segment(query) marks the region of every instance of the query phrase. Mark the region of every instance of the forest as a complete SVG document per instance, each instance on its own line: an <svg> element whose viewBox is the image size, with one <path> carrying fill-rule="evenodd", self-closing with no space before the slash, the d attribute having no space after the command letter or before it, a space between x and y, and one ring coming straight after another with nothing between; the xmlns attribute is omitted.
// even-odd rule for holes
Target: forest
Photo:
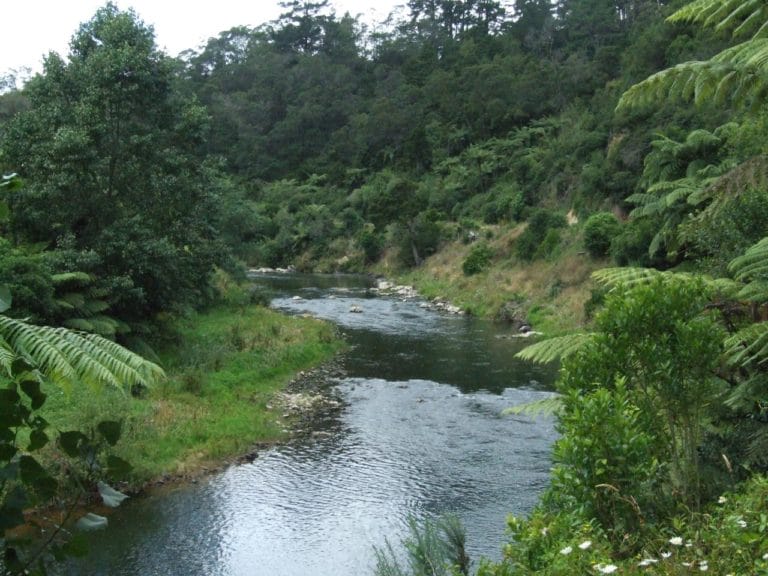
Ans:
<svg viewBox="0 0 768 576"><path fill-rule="evenodd" d="M137 393L163 376L152 350L170 339L175 321L220 303L249 267L291 267L299 271L374 273L428 280L431 260L448 255L452 274L477 295L477 283L512 270L584 265L578 319L563 327L544 322L551 334L520 354L533 362L561 361L557 401L520 411L554 410L558 431L550 486L530 517L509 519L510 540L499 562L484 561L472 569L479 575L624 573L629 574L768 574L768 321L768 4L750 0L407 0L404 12L374 27L349 14L337 15L329 1L286 0L280 19L258 27L235 27L173 58L157 48L152 25L108 2L73 34L68 55L48 54L42 72L0 95L0 356L0 380L9 384L0 398L0 528L18 526L24 506L52 498L56 483L32 455L48 442L39 380L100 380ZM447 523L415 531L406 566L380 551L378 574L470 574L455 527ZM497 288L474 310L501 319L505 303L517 299L527 322L565 287L552 285L545 296L530 297L521 286ZM73 458L118 442L118 425L103 421L92 435L73 433L56 442ZM4 537L6 571L29 568ZM126 463L113 455L106 470L118 473ZM241 293L239 298L259 302L259 294Z"/></svg>

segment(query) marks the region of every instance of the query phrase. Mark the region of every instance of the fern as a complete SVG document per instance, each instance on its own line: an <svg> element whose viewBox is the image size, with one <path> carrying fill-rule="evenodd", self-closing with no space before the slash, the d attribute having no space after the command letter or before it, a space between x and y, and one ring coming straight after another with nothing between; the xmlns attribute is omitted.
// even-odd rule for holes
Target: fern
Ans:
<svg viewBox="0 0 768 576"><path fill-rule="evenodd" d="M543 399L514 406L507 408L502 411L502 415L524 415L534 417L543 414L553 414L561 408L562 402L559 396L552 396Z"/></svg>
<svg viewBox="0 0 768 576"><path fill-rule="evenodd" d="M65 387L81 382L97 386L108 385L125 390L136 384L150 386L165 376L161 368L111 341L93 334L85 334L66 329L32 325L25 322L0 315L0 344L0 348L11 351L12 355L21 357L39 369L54 382ZM0 354L0 366L8 361L7 352Z"/></svg>
<svg viewBox="0 0 768 576"><path fill-rule="evenodd" d="M763 322L750 325L740 330L725 340L724 357L729 365L741 368L747 368L751 365L758 364L764 364L768 359L768 323Z"/></svg>
<svg viewBox="0 0 768 576"><path fill-rule="evenodd" d="M761 99L768 89L768 8L763 0L697 0L677 11L667 19L672 22L690 22L715 29L736 39L744 41L719 53L709 60L686 62L655 74L625 92L618 105L618 109L647 105L656 99L669 98L693 100L698 104L710 101L743 104L751 102L753 108L763 105Z"/></svg>
<svg viewBox="0 0 768 576"><path fill-rule="evenodd" d="M668 275L669 273L650 268L628 267L614 267L601 269L593 272L592 278L599 283L610 289L622 286L630 286L646 284L662 276Z"/></svg>
<svg viewBox="0 0 768 576"><path fill-rule="evenodd" d="M687 22L696 23L705 27L715 28L719 32L730 33L734 38L745 37L755 38L765 35L768 31L766 24L768 20L768 8L763 0L697 0L680 9L667 19L671 22Z"/></svg>
<svg viewBox="0 0 768 576"><path fill-rule="evenodd" d="M549 363L566 357L581 350L592 338L591 334L577 333L568 335L546 339L526 347L515 355L518 358L538 363Z"/></svg>

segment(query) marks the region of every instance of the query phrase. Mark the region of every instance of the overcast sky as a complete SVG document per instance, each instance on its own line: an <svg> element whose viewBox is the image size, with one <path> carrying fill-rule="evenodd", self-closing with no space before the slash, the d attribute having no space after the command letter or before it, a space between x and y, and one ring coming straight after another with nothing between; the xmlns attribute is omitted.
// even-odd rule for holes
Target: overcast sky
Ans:
<svg viewBox="0 0 768 576"><path fill-rule="evenodd" d="M206 1L154 0L115 0L120 9L134 8L143 21L154 26L158 46L173 56L188 48L196 48L209 38L236 25L256 26L275 19L281 11L277 0L210 0ZM4 0L2 11L2 28L0 32L0 75L11 69L27 66L39 72L43 55L52 50L66 57L69 41L80 23L89 20L100 6L105 4L107 0ZM363 20L369 23L382 22L396 5L404 4L406 0L330 0L339 16L348 10L352 15L360 14Z"/></svg>

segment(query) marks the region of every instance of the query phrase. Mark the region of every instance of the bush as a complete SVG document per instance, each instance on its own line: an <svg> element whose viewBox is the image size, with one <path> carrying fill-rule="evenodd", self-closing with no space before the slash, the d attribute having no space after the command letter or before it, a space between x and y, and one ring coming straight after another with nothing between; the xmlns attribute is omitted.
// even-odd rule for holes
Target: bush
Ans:
<svg viewBox="0 0 768 576"><path fill-rule="evenodd" d="M621 227L611 242L610 253L615 263L621 266L633 265L647 267L652 265L654 261L649 254L649 247L657 230L657 223L649 218L643 218L636 220L631 220Z"/></svg>
<svg viewBox="0 0 768 576"><path fill-rule="evenodd" d="M516 251L519 258L526 261L530 261L538 257L549 256L559 242L559 234L548 234L550 230L556 230L566 225L566 220L563 215L543 208L536 208L532 212L526 229L516 241ZM539 252L539 249L543 243L547 244Z"/></svg>
<svg viewBox="0 0 768 576"><path fill-rule="evenodd" d="M482 272L490 263L493 256L493 250L484 242L482 242L474 246L473 246L469 254L463 263L462 268L464 275L469 276Z"/></svg>
<svg viewBox="0 0 768 576"><path fill-rule="evenodd" d="M371 225L366 225L359 235L358 239L358 243L364 254L366 263L376 262L381 254L383 247L383 241L380 235L376 233L374 227Z"/></svg>
<svg viewBox="0 0 768 576"><path fill-rule="evenodd" d="M610 249L613 238L617 236L620 230L620 225L614 214L607 212L599 212L589 217L585 225L584 232L584 245L587 251L592 257L597 258L603 257L607 255Z"/></svg>

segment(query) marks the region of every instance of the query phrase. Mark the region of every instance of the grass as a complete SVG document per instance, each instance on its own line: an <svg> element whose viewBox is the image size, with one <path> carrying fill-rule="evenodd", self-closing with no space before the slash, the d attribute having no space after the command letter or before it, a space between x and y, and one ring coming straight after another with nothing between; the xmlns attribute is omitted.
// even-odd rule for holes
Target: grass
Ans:
<svg viewBox="0 0 768 576"><path fill-rule="evenodd" d="M523 230L523 225L510 228L493 228L494 237L488 242L495 255L488 270L466 277L462 271L462 264L471 250L472 244L453 242L445 246L419 268L399 277L399 281L414 285L427 298L442 297L476 316L495 318L506 304L512 302L519 306L535 329L550 334L566 332L581 326L586 322L584 304L590 299L593 285L589 277L593 271L607 264L602 261L595 261L583 252L581 246L580 229L576 226L563 230L560 244L550 258L521 263L514 254L514 242Z"/></svg>
<svg viewBox="0 0 768 576"><path fill-rule="evenodd" d="M138 398L110 389L99 390L77 389L68 395L57 389L49 391L51 396L46 406L46 418L58 429L87 429L102 419L123 420L123 434L116 453L134 466L132 482L140 484L160 476L193 474L205 467L214 466L224 459L245 454L256 445L284 439L286 424L279 409L269 404L296 373L330 358L341 346L331 325L313 319L288 317L258 306L243 307L221 307L177 322L177 341L158 352L168 376L167 380Z"/></svg>

